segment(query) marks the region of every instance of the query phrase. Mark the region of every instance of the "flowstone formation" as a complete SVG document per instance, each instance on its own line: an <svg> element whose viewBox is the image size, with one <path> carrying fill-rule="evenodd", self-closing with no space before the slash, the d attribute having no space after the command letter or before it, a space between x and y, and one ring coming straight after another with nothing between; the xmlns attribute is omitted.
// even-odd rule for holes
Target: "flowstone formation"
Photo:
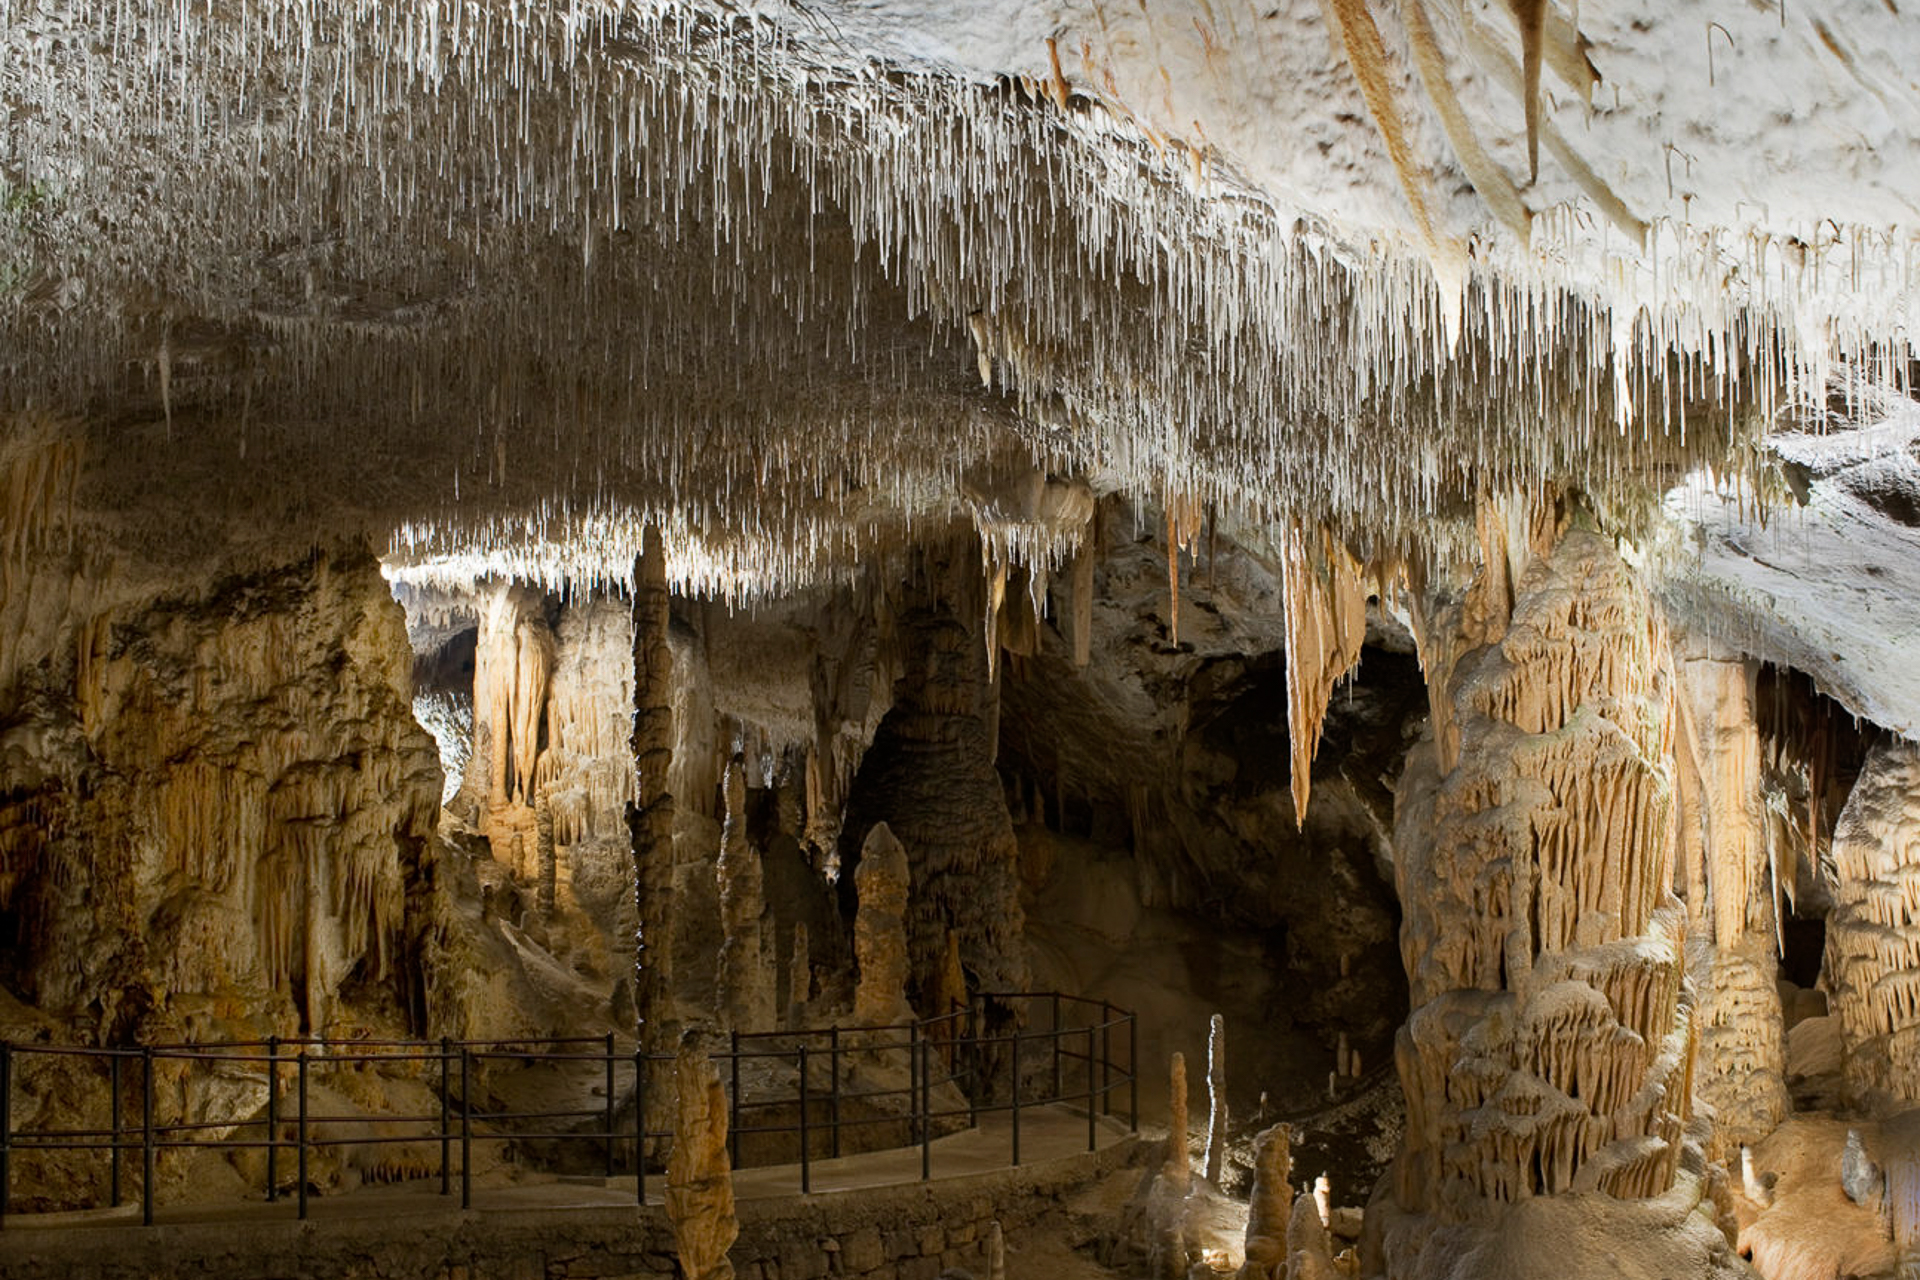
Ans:
<svg viewBox="0 0 1920 1280"><path fill-rule="evenodd" d="M1684 982L1685 911L1673 894L1675 695L1666 638L1634 576L1605 537L1566 521L1552 503L1482 525L1522 534L1490 540L1480 575L1461 603L1429 623L1421 640L1430 680L1450 713L1411 758L1401 788L1395 843L1413 1010L1396 1048L1409 1114L1405 1145L1367 1223L1389 1273L1399 1278L1487 1275L1737 1275L1726 1239L1692 1211L1704 1189L1684 1153L1691 1116L1695 1047L1691 999ZM1639 1239L1611 1241L1601 1255L1543 1243L1550 1231L1597 1246L1607 1222L1638 1222Z"/></svg>
<svg viewBox="0 0 1920 1280"><path fill-rule="evenodd" d="M0 694L7 713L0 786L0 908L19 924L9 976L37 1008L68 1022L84 1039L252 1037L376 1026L391 1033L426 1024L430 981L416 944L427 923L423 898L441 782L432 740L412 721L404 621L365 548L341 550L155 597L142 581L96 582L98 610L65 615L65 646ZM0 613L29 603L0 597ZM342 991L351 974L361 979L356 995Z"/></svg>
<svg viewBox="0 0 1920 1280"><path fill-rule="evenodd" d="M1844 1047L1844 1078L1850 1102L1883 1113L1920 1102L1920 921L1920 802L1920 747L1895 740L1871 754L1835 828L1833 850L1839 885L1834 910L1828 921L1826 969Z"/></svg>

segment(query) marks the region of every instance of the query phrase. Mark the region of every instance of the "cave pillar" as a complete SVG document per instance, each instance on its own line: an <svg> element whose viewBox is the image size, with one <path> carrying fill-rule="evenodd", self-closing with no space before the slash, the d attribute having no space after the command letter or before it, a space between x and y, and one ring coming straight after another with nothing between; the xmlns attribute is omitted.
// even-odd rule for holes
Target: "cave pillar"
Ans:
<svg viewBox="0 0 1920 1280"><path fill-rule="evenodd" d="M1677 657L1681 721L1676 754L1681 814L1679 883L1686 891L1689 920L1688 970L1700 998L1697 1096L1714 1115L1709 1157L1724 1165L1737 1156L1740 1145L1755 1143L1775 1129L1792 1109L1785 1081L1785 1029L1777 983L1778 887L1768 867L1767 819L1760 790L1760 737L1755 711L1757 664L1752 659L1691 651Z"/></svg>
<svg viewBox="0 0 1920 1280"><path fill-rule="evenodd" d="M1457 1226L1495 1243L1568 1192L1596 1192L1631 1203L1673 1192L1691 1112L1694 1033L1683 965L1686 913L1671 889L1676 822L1673 754L1676 714L1667 640L1644 590L1606 536L1568 525L1550 506L1482 518L1484 569L1465 599L1423 625L1422 652L1449 740L1445 767L1431 737L1412 752L1399 790L1395 842L1411 1013L1396 1042L1396 1062L1408 1103L1408 1127L1387 1188L1392 1211L1378 1216L1388 1274L1398 1277L1459 1275L1457 1246L1434 1246ZM1549 1275L1559 1259L1540 1259L1521 1270Z"/></svg>
<svg viewBox="0 0 1920 1280"><path fill-rule="evenodd" d="M1882 1114L1920 1103L1920 745L1892 739L1871 751L1835 826L1832 845L1838 883L1835 905L1827 922L1825 970L1843 1045L1843 1084L1848 1104Z"/></svg>
<svg viewBox="0 0 1920 1280"><path fill-rule="evenodd" d="M672 1020L669 929L672 916L674 799L668 785L673 753L672 660L668 637L670 602L664 549L658 527L648 526L634 569L632 614L633 720L630 744L636 772L635 799L627 813L634 863L634 889L639 923L635 959L635 1005L644 1043L657 1049Z"/></svg>
<svg viewBox="0 0 1920 1280"><path fill-rule="evenodd" d="M839 847L843 868L857 869L862 844L873 825L884 821L907 851L911 885L906 917L911 1001L925 1010L943 989L951 933L958 936L962 967L977 990L1018 991L1029 981L1018 871L1018 848L1006 800L994 765L987 664L979 626L979 548L962 546L946 562L930 556L917 592L896 617L899 671L892 701L850 787Z"/></svg>

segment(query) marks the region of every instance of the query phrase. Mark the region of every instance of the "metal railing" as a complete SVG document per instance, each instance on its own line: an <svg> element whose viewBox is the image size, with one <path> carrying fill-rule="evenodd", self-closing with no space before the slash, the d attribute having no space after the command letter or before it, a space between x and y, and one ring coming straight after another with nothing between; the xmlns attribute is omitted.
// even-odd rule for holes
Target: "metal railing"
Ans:
<svg viewBox="0 0 1920 1280"><path fill-rule="evenodd" d="M135 1158L142 1222L153 1223L157 1164L168 1152L264 1151L264 1199L282 1199L283 1158L291 1160L297 1216L307 1218L312 1156L321 1151L392 1144L438 1147L439 1193L451 1196L457 1178L462 1209L472 1207L475 1143L557 1144L595 1156L606 1177L635 1176L635 1204L646 1203L649 1143L661 1153L674 1134L646 1126L651 1075L675 1062L672 1054L648 1053L611 1036L506 1041L282 1040L93 1048L0 1042L0 1228L6 1224L16 1156L44 1152L101 1152L107 1163L107 1205L123 1204L128 1161ZM1124 1089L1128 1130L1138 1123L1137 1023L1133 1014L1105 1002L1053 992L985 993L939 1017L901 1024L733 1034L710 1056L727 1085L733 1167L797 1163L799 1192L810 1194L815 1163L859 1152L918 1146L921 1179L931 1178L935 1134L976 1127L984 1114L1010 1116L1010 1164L1021 1164L1022 1112L1060 1103L1085 1107L1088 1152L1097 1149L1097 1121L1114 1113L1114 1093ZM16 1126L13 1106L18 1072L41 1057L71 1059L106 1092L107 1128ZM397 1069L428 1082L439 1104L431 1114L316 1114L315 1085L330 1073L369 1066ZM476 1080L492 1067L558 1065L597 1078L599 1105L531 1111L485 1110L476 1096ZM266 1097L260 1112L165 1122L155 1117L162 1077L216 1071L256 1078ZM757 1064L794 1079L790 1090L747 1089L742 1078ZM858 1088L862 1074L905 1082ZM633 1113L623 1124L623 1095Z"/></svg>

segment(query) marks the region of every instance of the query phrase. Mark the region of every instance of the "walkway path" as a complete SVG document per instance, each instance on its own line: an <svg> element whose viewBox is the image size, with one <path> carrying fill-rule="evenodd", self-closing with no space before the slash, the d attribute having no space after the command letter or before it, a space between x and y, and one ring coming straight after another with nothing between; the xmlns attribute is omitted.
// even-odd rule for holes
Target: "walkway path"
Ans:
<svg viewBox="0 0 1920 1280"><path fill-rule="evenodd" d="M634 1177L599 1179L534 1174L510 1184L475 1183L472 1208L475 1213L630 1208L635 1204ZM438 1194L438 1178L418 1182L362 1188L345 1194L309 1198L309 1221L318 1222L447 1214L458 1209L458 1181L451 1197ZM921 1149L917 1146L809 1162L812 1194L816 1198L921 1182ZM1008 1115L983 1115L978 1126L931 1142L930 1174L935 1183L1009 1169L1011 1157L1011 1124ZM1088 1128L1086 1110L1054 1105L1022 1110L1020 1138L1023 1168L1088 1155ZM141 1227L138 1203L108 1209L48 1214L10 1213L0 1234L0 1259L10 1243L23 1246L36 1236L71 1228ZM230 1222L248 1225L296 1219L295 1202L283 1200L159 1206L155 1226ZM735 1174L736 1198L745 1202L800 1198L800 1166L795 1164L742 1169ZM1093 1126L1096 1148L1103 1151L1132 1140L1122 1119L1101 1117ZM649 1175L647 1205L661 1205L665 1176Z"/></svg>

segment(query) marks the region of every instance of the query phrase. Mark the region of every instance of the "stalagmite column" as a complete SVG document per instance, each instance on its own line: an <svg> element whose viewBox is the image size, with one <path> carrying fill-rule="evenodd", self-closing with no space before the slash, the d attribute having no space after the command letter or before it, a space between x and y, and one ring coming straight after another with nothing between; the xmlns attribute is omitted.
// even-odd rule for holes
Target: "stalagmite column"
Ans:
<svg viewBox="0 0 1920 1280"><path fill-rule="evenodd" d="M1178 1195L1185 1196L1191 1180L1188 1121L1188 1086L1185 1059L1182 1053L1174 1052L1170 1061L1169 1127L1163 1177Z"/></svg>
<svg viewBox="0 0 1920 1280"><path fill-rule="evenodd" d="M1431 740L1412 752L1399 791L1395 844L1412 1012L1395 1048L1409 1117L1391 1188L1397 1211L1383 1238L1389 1273L1396 1277L1457 1274L1436 1241L1438 1224L1473 1224L1499 1238L1509 1207L1526 1203L1528 1230L1555 1210L1541 1201L1569 1191L1599 1191L1625 1201L1661 1196L1675 1185L1692 1098L1693 1033L1681 962L1686 916L1672 893L1674 701L1665 635L1641 587L1606 537L1580 528L1561 532L1550 511L1536 514L1530 534L1503 539L1473 591L1435 629L1449 632L1451 681L1445 690L1459 742L1458 764L1443 773ZM1706 1239L1669 1216L1659 1263L1683 1274Z"/></svg>
<svg viewBox="0 0 1920 1280"><path fill-rule="evenodd" d="M667 789L673 737L671 701L672 660L668 642L670 604L664 551L658 529L649 525L634 570L633 619L634 711L631 745L636 769L636 800L627 813L635 866L635 890L639 924L636 952L635 1004L646 1044L657 1047L673 1019L668 975L672 885L673 796Z"/></svg>
<svg viewBox="0 0 1920 1280"><path fill-rule="evenodd" d="M762 1031L774 1029L774 999L773 976L763 941L763 871L760 856L747 837L745 814L745 786L741 759L736 756L725 769L726 810L716 871L724 935L719 954L720 1004L727 1026L740 1031Z"/></svg>
<svg viewBox="0 0 1920 1280"><path fill-rule="evenodd" d="M683 1038L675 1062L676 1109L673 1147L668 1160L665 1206L685 1280L731 1280L735 1272L727 1255L738 1233L728 1148L728 1111L726 1095L717 1072L696 1035Z"/></svg>
<svg viewBox="0 0 1920 1280"><path fill-rule="evenodd" d="M990 1223L986 1251L988 1280L1007 1280L1004 1237L1002 1226L999 1220L995 1219Z"/></svg>
<svg viewBox="0 0 1920 1280"><path fill-rule="evenodd" d="M1920 746L1894 739L1875 749L1869 756L1835 826L1832 848L1839 884L1836 904L1827 922L1826 976L1843 1041L1845 1090L1850 1104L1882 1113L1920 1103Z"/></svg>
<svg viewBox="0 0 1920 1280"><path fill-rule="evenodd" d="M1769 867L1766 816L1760 791L1760 741L1754 706L1757 665L1750 659L1693 653L1675 662L1683 700L1677 755L1682 813L1679 854L1686 862L1679 880L1689 889L1688 914L1695 933L1689 945L1689 971L1700 997L1697 1093L1714 1112L1714 1135L1708 1154L1723 1165L1743 1143L1757 1142L1775 1129L1792 1109L1785 1082L1784 1024L1777 985L1778 887Z"/></svg>
<svg viewBox="0 0 1920 1280"><path fill-rule="evenodd" d="M1207 1081L1209 1101L1208 1129L1203 1165L1205 1178L1217 1186L1220 1180L1227 1136L1227 1103L1225 1087L1225 1025L1223 1015L1216 1013L1211 1016L1209 1028Z"/></svg>
<svg viewBox="0 0 1920 1280"><path fill-rule="evenodd" d="M1245 1261L1240 1280L1268 1280L1284 1270L1288 1253L1288 1225L1293 1197L1291 1182L1291 1128L1283 1123L1263 1132L1256 1141L1254 1175L1245 1240Z"/></svg>
<svg viewBox="0 0 1920 1280"><path fill-rule="evenodd" d="M878 823L868 832L855 876L858 905L855 926L855 949L858 973L854 1010L855 1023L865 1026L889 1025L913 1019L905 994L908 966L904 920L909 895L907 852L885 823Z"/></svg>

